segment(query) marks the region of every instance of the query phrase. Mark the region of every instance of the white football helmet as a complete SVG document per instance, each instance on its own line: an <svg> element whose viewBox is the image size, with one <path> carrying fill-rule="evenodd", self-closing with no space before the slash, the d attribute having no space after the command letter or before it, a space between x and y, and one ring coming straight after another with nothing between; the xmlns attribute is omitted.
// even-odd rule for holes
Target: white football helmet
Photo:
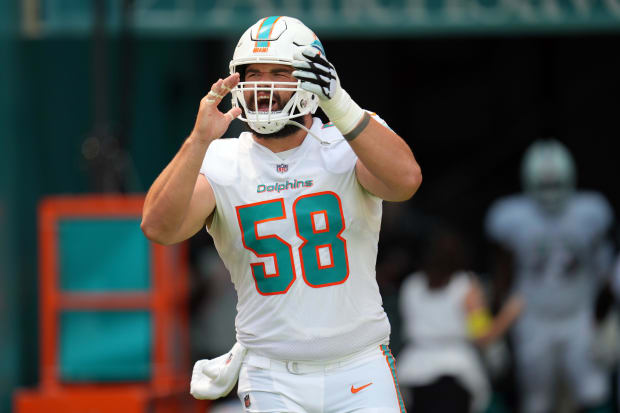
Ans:
<svg viewBox="0 0 620 413"><path fill-rule="evenodd" d="M522 161L521 172L522 183L525 190L546 210L551 213L559 211L575 188L576 174L575 164L572 156L568 149L556 139L536 141L527 149Z"/></svg>
<svg viewBox="0 0 620 413"><path fill-rule="evenodd" d="M265 134L275 133L283 128L291 119L314 113L318 106L318 97L314 94L300 88L300 81L290 82L250 82L242 81L231 91L233 107L242 107L243 113L238 117L243 121L247 122L254 131ZM240 38L229 66L231 75L239 70L241 66L257 63L265 63L291 65L296 52L309 45L316 47L324 54L323 46L315 34L298 19L285 16L272 16L261 19L247 30ZM264 91L269 92L269 110L250 110L244 96L244 92L252 91L253 108L258 108L258 91ZM271 111L273 95L275 90L294 92L290 99L284 106L276 111Z"/></svg>

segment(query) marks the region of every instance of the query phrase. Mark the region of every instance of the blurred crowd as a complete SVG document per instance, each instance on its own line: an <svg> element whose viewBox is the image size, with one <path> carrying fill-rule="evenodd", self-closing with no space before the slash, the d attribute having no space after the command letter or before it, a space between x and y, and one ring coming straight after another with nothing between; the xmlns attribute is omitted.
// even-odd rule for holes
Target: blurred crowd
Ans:
<svg viewBox="0 0 620 413"><path fill-rule="evenodd" d="M617 372L620 351L619 326L616 304L620 296L620 255L615 244L613 209L603 194L577 188L577 166L568 148L556 139L535 140L523 155L520 172L523 191L496 200L489 205L481 227L486 239L483 268L476 268L470 235L453 223L426 216L409 203L385 203L377 267L377 278L392 327L391 348L396 357L399 382L409 413L599 413L619 411ZM235 341L234 325L236 294L227 272L214 249L208 234L202 232L192 240L193 294L191 299L193 359L212 358L227 352ZM228 398L213 405L212 412L219 413L242 411L233 391Z"/></svg>

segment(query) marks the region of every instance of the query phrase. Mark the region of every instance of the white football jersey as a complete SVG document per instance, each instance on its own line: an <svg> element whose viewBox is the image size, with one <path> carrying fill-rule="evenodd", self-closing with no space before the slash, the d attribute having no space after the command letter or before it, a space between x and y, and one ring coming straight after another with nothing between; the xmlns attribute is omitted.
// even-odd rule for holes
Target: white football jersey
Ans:
<svg viewBox="0 0 620 413"><path fill-rule="evenodd" d="M433 382L443 376L454 376L471 394L471 412L483 411L488 401L490 390L485 371L476 351L468 336L466 325L465 299L472 286L472 277L466 272L460 271L453 274L449 282L442 288L430 289L425 273L416 272L408 276L402 284L399 295L399 306L403 321L404 332L408 343L398 356L397 365L399 383L410 386L423 386Z"/></svg>
<svg viewBox="0 0 620 413"><path fill-rule="evenodd" d="M569 316L590 307L597 287L611 264L612 252L607 236L612 224L613 213L605 198L599 194L591 192L578 192L572 196L563 210L557 214L544 213L531 197L523 195L512 196L497 201L490 209L486 219L486 232L489 237L513 252L515 263L515 286L526 300L526 310L548 316Z"/></svg>
<svg viewBox="0 0 620 413"><path fill-rule="evenodd" d="M465 343L469 346L469 340L466 328L466 314L464 304L466 295L471 287L471 276L465 272L458 272L452 276L451 280L445 287L438 289L430 289L426 276L420 272L416 272L407 277L403 283L399 296L399 303L406 339L419 345L434 347L444 344L445 345Z"/></svg>
<svg viewBox="0 0 620 413"><path fill-rule="evenodd" d="M229 271L238 295L236 324L237 340L250 350L270 358L289 360L324 360L342 357L374 344L387 343L390 329L376 282L375 268L382 209L381 199L369 193L359 184L355 173L356 155L337 129L314 118L311 131L329 144L322 145L309 134L300 146L283 154L277 154L257 143L249 132L242 133L238 139L222 139L214 141L207 151L201 171L208 179L215 193L216 207L213 220L208 230L222 259Z"/></svg>

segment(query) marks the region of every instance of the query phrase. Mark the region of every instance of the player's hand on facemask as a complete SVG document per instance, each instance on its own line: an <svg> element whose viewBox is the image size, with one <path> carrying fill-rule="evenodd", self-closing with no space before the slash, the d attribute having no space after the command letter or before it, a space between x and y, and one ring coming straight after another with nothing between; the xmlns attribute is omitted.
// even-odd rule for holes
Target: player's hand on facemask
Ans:
<svg viewBox="0 0 620 413"><path fill-rule="evenodd" d="M240 82L240 77L238 73L234 73L225 79L220 79L213 84L208 94L203 97L200 103L200 106L192 135L200 139L204 139L210 141L220 138L227 130L232 120L238 117L241 113L241 109L235 106L225 113L223 113L217 108L222 99Z"/></svg>
<svg viewBox="0 0 620 413"><path fill-rule="evenodd" d="M348 141L353 139L360 133L354 128L361 124L363 129L367 124L368 114L365 118L366 122L361 122L366 112L357 105L340 85L339 79L334 68L316 47L308 46L295 54L292 65L296 70L292 72L293 76L299 80L301 88L317 95L319 99L319 105L323 111Z"/></svg>
<svg viewBox="0 0 620 413"><path fill-rule="evenodd" d="M296 60L291 64L296 70L291 74L301 81L301 88L317 95L321 100L330 99L334 97L339 86L339 81L334 67L322 54L316 47L309 46L294 55Z"/></svg>

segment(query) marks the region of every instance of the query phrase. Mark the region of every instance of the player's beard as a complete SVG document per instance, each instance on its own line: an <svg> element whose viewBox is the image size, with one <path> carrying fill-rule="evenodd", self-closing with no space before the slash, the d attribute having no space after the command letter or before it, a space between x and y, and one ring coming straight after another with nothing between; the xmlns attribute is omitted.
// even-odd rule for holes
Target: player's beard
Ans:
<svg viewBox="0 0 620 413"><path fill-rule="evenodd" d="M298 131L299 127L293 124L287 124L281 129L275 132L267 134L260 133L250 128L249 124L244 122L244 129L252 133L257 137L265 139L278 139L287 137L292 135ZM274 92L273 98L277 105L278 110L282 108L287 104L289 99L283 102L278 94ZM248 103L248 109L253 110L254 106L253 101Z"/></svg>

